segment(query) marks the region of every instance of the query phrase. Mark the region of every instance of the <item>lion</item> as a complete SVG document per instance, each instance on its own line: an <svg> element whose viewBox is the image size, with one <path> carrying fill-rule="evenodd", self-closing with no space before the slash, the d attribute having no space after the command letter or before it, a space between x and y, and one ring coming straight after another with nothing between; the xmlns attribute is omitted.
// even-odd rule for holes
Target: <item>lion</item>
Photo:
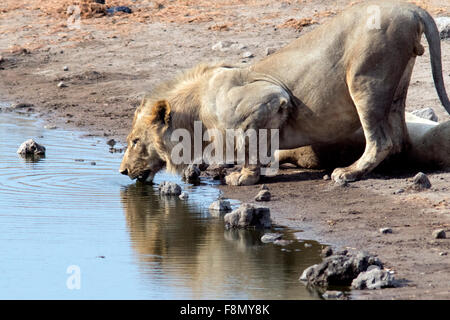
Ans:
<svg viewBox="0 0 450 320"><path fill-rule="evenodd" d="M401 161L391 161L390 165L396 166L397 165L404 166L406 161L409 166L417 166L441 169L450 169L450 121L441 123L421 118L407 112L406 115L406 123L411 144L396 160ZM314 169L326 169L335 167L337 165L347 165L352 163L359 158L364 151L365 141L363 132L361 129L350 136L343 140L330 143L322 143L289 150L276 150L275 157L279 164L289 163L294 164L301 168Z"/></svg>
<svg viewBox="0 0 450 320"><path fill-rule="evenodd" d="M238 67L218 63L201 65L162 85L136 109L131 132L127 138L128 146L120 167L121 173L143 181L152 181L155 174L165 165L170 172L182 172L183 164L172 163L171 154L174 144L170 138L175 129L183 128L192 133L195 121L201 121L203 127L224 131L228 129L256 130L267 129L279 130L279 149L289 149L341 140L352 135L361 127L365 141L364 151L356 161L348 166L335 168L331 176L334 181L341 183L358 180L379 165L385 158L408 148L410 141L405 120L405 103L410 80L416 57L424 54L424 48L421 44L421 37L424 33L429 45L432 72L435 86L440 100L446 111L450 113L450 102L445 89L442 73L440 38L435 22L428 12L412 4L387 1L375 1L356 5L328 22L301 36L285 47L250 66ZM262 166L249 163L247 159L241 171L232 173L225 178L228 185L248 185L258 183Z"/></svg>

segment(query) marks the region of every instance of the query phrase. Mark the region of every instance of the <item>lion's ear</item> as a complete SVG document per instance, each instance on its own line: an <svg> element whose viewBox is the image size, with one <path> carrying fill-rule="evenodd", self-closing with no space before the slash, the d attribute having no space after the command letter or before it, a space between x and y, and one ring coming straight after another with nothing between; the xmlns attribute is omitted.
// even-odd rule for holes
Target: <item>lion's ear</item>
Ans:
<svg viewBox="0 0 450 320"><path fill-rule="evenodd" d="M152 108L151 113L149 117L149 121L153 124L161 124L168 125L170 121L170 115L171 109L169 103L165 100L161 100L157 102L156 102L154 106Z"/></svg>

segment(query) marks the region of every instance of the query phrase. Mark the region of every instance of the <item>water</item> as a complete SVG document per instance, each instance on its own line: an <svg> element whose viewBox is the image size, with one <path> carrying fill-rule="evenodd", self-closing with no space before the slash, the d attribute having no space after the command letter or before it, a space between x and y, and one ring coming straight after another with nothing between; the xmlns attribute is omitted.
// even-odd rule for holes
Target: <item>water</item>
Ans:
<svg viewBox="0 0 450 320"><path fill-rule="evenodd" d="M297 241L285 247L260 243L261 231L225 230L222 219L210 216L207 209L210 203L218 197L220 191L212 186L212 180L195 187L184 184L177 178L163 173L156 176L155 183L165 180L175 181L191 194L188 201L160 197L153 186L138 184L117 173L122 154L109 154L105 141L86 137L76 132L43 129L42 123L34 119L7 113L0 113L0 299L312 299L317 297L314 292L310 292L297 279L306 267L319 262L320 245L314 241L309 248ZM16 153L18 146L30 137L47 147L46 157L35 162L22 159ZM292 230L280 229L286 237L293 239ZM73 273L72 265L81 273Z"/></svg>

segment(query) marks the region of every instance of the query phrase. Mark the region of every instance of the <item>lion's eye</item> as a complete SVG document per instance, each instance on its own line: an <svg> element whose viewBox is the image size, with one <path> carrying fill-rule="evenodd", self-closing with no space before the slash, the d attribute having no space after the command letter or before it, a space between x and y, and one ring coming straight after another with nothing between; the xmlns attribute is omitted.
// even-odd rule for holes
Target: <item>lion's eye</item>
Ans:
<svg viewBox="0 0 450 320"><path fill-rule="evenodd" d="M132 141L133 146L135 146L139 141L139 139L137 138Z"/></svg>

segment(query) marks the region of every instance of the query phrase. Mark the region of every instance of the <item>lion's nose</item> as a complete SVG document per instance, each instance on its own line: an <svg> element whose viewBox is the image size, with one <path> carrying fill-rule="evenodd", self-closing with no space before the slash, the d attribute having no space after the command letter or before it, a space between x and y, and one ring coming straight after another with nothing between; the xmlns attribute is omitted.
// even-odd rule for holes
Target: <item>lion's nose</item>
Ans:
<svg viewBox="0 0 450 320"><path fill-rule="evenodd" d="M124 175L128 175L128 170L126 169L123 170L119 172Z"/></svg>

